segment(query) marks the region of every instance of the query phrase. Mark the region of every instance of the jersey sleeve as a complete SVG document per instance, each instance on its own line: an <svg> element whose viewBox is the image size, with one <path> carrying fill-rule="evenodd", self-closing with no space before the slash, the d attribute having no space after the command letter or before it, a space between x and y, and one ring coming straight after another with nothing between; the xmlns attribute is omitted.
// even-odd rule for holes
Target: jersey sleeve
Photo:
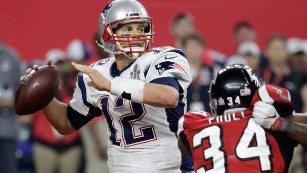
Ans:
<svg viewBox="0 0 307 173"><path fill-rule="evenodd" d="M280 116L285 117L291 115L293 115L292 114L294 110L294 106L291 100L291 96L289 91L286 89L278 86L266 84L266 85L261 86L257 91L253 97L251 105L251 107L258 101L262 101L269 104L273 105L277 111Z"/></svg>
<svg viewBox="0 0 307 173"><path fill-rule="evenodd" d="M187 88L191 82L192 78L189 65L184 53L181 50L177 49L170 49L158 55L157 59L151 63L150 67L149 67L146 79L147 84L148 83L155 80L155 79L162 78L167 78L171 77L176 79L181 87L183 88Z"/></svg>
<svg viewBox="0 0 307 173"><path fill-rule="evenodd" d="M180 133L183 133L184 129L183 125L184 123L184 119L185 115L184 115L182 116L181 116L178 122L178 127L177 136L180 136Z"/></svg>
<svg viewBox="0 0 307 173"><path fill-rule="evenodd" d="M185 147L188 151L190 153L191 153L191 149L186 135L184 129L184 123L186 114L184 115L179 119L178 124L178 128L177 135L180 139L182 143L183 143Z"/></svg>
<svg viewBox="0 0 307 173"><path fill-rule="evenodd" d="M77 80L75 89L72 100L70 102L70 106L76 111L85 116L92 115L99 116L96 110L95 113L91 111L94 108L98 108L99 101L97 95L98 95L97 90L93 87L88 86L87 84L90 80L91 79L87 75L83 73L79 73L77 77Z"/></svg>
<svg viewBox="0 0 307 173"><path fill-rule="evenodd" d="M205 120L206 122L207 120L207 118L211 116L211 114L203 111L189 111L189 112L185 114L181 117L180 118L178 122L178 128L177 135L188 150L191 154L191 149L189 139L193 138L191 134L195 131L198 131L199 124L203 124Z"/></svg>
<svg viewBox="0 0 307 173"><path fill-rule="evenodd" d="M196 111L192 110L188 112L181 117L180 118L178 122L178 130L177 134L179 137L179 134L185 130L189 131L193 131L195 127L195 123L196 125L197 123L207 121L208 118L213 116L209 113L204 111Z"/></svg>

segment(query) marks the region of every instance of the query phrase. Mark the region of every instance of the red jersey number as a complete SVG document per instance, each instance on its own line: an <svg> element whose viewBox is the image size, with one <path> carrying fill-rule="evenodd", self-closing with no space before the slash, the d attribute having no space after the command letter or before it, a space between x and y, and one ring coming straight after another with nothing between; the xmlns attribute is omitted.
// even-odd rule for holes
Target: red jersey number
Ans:
<svg viewBox="0 0 307 173"><path fill-rule="evenodd" d="M235 153L238 159L244 161L258 159L260 165L261 171L272 171L272 160L271 158L272 154L269 146L267 142L267 138L264 129L257 125L256 124L253 119L250 119L240 139L235 148ZM196 148L200 147L205 139L209 140L210 146L203 150L203 155L206 162L210 161L212 166L211 169L206 169L205 167L201 167L196 170L197 173L227 172L227 166L226 153L223 149L225 142L222 135L222 128L218 125L214 125L205 128L199 132L194 135L193 140L193 147Z"/></svg>

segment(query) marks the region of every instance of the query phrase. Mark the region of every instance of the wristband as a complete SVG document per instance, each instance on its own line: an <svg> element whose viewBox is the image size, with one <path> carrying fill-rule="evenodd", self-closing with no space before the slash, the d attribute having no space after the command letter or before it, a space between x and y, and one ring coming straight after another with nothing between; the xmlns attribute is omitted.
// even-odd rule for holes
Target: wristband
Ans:
<svg viewBox="0 0 307 173"><path fill-rule="evenodd" d="M277 118L271 127L272 130L280 132L284 132L288 129L290 125L290 121L287 120L283 118Z"/></svg>
<svg viewBox="0 0 307 173"><path fill-rule="evenodd" d="M128 79L120 77L115 77L112 81L111 79L111 84L110 93L114 95L118 96L122 98L130 100L134 102L141 103L143 103L144 92L144 88L145 82L141 81L142 80Z"/></svg>

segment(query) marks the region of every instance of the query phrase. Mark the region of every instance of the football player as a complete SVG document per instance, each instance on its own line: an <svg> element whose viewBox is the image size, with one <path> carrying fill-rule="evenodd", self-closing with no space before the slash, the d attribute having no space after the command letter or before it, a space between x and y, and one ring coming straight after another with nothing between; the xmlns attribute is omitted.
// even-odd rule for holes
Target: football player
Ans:
<svg viewBox="0 0 307 173"><path fill-rule="evenodd" d="M218 173L227 172L231 173L238 172L287 172L290 163L292 158L294 147L299 143L306 147L307 145L307 125L295 123L281 117L285 117L293 112L293 106L291 102L289 93L286 89L270 85L263 85L262 79L250 67L243 65L232 65L221 69L212 81L210 89L210 104L213 114L201 111L191 111L180 118L178 134L179 138L179 147L183 154L192 155L195 172L201 172Z"/></svg>
<svg viewBox="0 0 307 173"><path fill-rule="evenodd" d="M115 173L133 172L138 173L179 173L182 157L177 145L178 120L186 111L186 91L191 81L190 69L185 55L181 50L170 47L153 48L153 40L154 30L152 20L143 5L135 0L116 0L109 3L100 14L99 29L102 43L100 46L113 55L111 58L101 60L91 65L90 67L74 63L74 67L80 71L73 97L69 105L64 104L55 99L42 110L53 126L62 134L70 134L77 130L97 116L103 114L107 120L109 131L108 165L110 172Z"/></svg>

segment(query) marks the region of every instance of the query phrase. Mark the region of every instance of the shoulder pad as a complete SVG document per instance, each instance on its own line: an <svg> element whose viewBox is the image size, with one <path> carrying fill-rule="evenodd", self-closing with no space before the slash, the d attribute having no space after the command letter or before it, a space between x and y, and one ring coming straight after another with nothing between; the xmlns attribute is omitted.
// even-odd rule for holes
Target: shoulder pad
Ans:
<svg viewBox="0 0 307 173"><path fill-rule="evenodd" d="M168 53L173 53L171 52L176 53L177 53L184 57L186 57L185 53L180 49L177 49L173 47L169 46L164 46L166 47L162 47L154 48L152 51L155 53L153 54L158 54L160 55Z"/></svg>

